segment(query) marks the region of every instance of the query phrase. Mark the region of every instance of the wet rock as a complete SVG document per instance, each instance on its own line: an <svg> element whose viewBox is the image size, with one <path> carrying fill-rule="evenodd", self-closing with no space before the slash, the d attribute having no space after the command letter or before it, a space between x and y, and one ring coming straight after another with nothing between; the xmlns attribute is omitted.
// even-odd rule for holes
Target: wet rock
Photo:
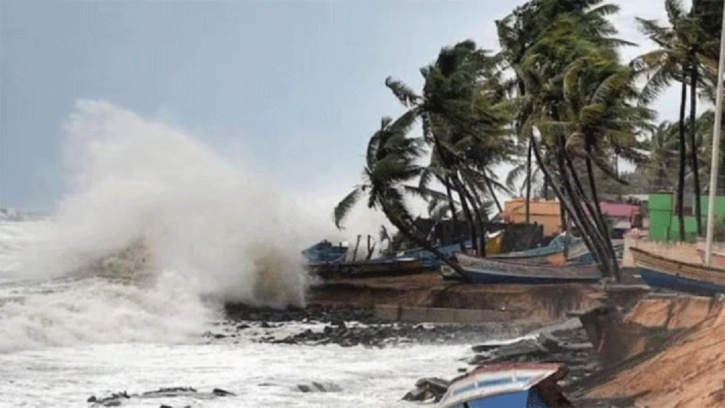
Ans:
<svg viewBox="0 0 725 408"><path fill-rule="evenodd" d="M213 388L212 394L216 395L217 396L233 396L237 395L233 393L222 389L216 388L214 390Z"/></svg>
<svg viewBox="0 0 725 408"><path fill-rule="evenodd" d="M337 392L341 391L341 388L335 384L331 383L324 384L314 381L309 384L301 384L297 385L297 389L303 393L318 392Z"/></svg>
<svg viewBox="0 0 725 408"><path fill-rule="evenodd" d="M446 392L450 384L449 381L438 378L423 378L418 380L415 384L416 388L407 393L403 398L403 400L421 402L432 400L437 403Z"/></svg>
<svg viewBox="0 0 725 408"><path fill-rule="evenodd" d="M100 399L94 396L89 397L87 402L92 403L93 407L102 406L107 407L120 406L124 400L135 398L141 399L162 398L169 398L181 396L202 399L209 399L219 397L232 396L236 395L223 389L215 389L211 392L199 392L195 389L191 387L171 387L169 388L163 388L153 391L148 391L138 394L133 394L129 395L127 392L115 393ZM163 404L160 406L168 406Z"/></svg>

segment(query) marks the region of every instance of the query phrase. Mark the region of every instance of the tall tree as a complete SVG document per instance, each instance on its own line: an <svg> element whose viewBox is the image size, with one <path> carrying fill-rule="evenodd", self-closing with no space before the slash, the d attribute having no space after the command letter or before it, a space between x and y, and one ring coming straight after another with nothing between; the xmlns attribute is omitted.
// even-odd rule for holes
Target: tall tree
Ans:
<svg viewBox="0 0 725 408"><path fill-rule="evenodd" d="M695 216L698 234L702 235L701 197L697 137L695 125L697 115L698 89L704 86L703 75L706 60L717 54L716 49L720 38L713 38L711 34L703 30L703 24L711 24L710 16L705 16L699 10L702 6L703 10L713 7L702 0L693 2L693 8L688 12L679 0L665 0L665 6L668 17L669 26L662 26L653 20L638 19L641 31L651 39L659 48L641 56L634 61L634 66L647 76L648 80L642 91L642 99L649 102L674 80L680 82L681 92L679 124L680 162L679 166L676 210L679 220L679 232L681 241L685 239L683 203L684 199L686 164L686 152L689 151L689 163L693 178L693 191L695 198ZM689 132L687 132L686 119L688 87L690 93Z"/></svg>
<svg viewBox="0 0 725 408"><path fill-rule="evenodd" d="M616 47L629 43L612 37L617 32L606 17L618 10L616 6L604 4L599 1L561 2L543 0L530 2L525 6L535 10L536 19L542 28L535 43L527 52L522 64L527 93L518 106L525 106L531 112L523 130L532 134L535 128L541 132L541 142L534 141L533 153L549 187L553 189L569 219L582 231L582 237L596 258L604 275L619 278L608 230L601 221L595 200L585 195L584 185L575 167L576 154L567 146L573 132L569 131L597 110L583 104L575 110L571 97L577 95L595 95L598 88L604 89L598 94L606 94L606 90L614 80L606 81L597 88L597 83L604 80L589 73L590 69L585 64L581 64L582 58L591 58L594 49L598 57L616 63L617 58ZM608 170L602 157L622 147L617 145L617 138L609 136L606 143L590 143L587 155L585 143L582 156L601 169ZM564 83L568 72L569 76L583 82L582 92L568 93ZM555 157L556 166L548 167L540 150L542 146ZM612 93L607 97L618 101L606 106L606 113L612 107L620 105L623 97ZM575 75L572 67L578 60L581 66ZM604 171L611 177L615 176L614 172Z"/></svg>
<svg viewBox="0 0 725 408"><path fill-rule="evenodd" d="M395 121L387 117L382 119L380 128L371 138L368 144L365 167L363 173L363 184L357 186L334 208L334 221L338 229L355 204L367 193L367 207L381 210L400 233L432 253L460 273L460 268L445 255L431 246L421 233L415 229L415 222L406 205L405 196L411 194L426 197L435 193L407 184L421 175L422 167L417 163L424 151L423 138L408 137L408 133L416 120L415 112L407 112Z"/></svg>
<svg viewBox="0 0 725 408"><path fill-rule="evenodd" d="M513 141L508 136L509 106L498 86L498 82L490 79L496 74L495 60L491 58L472 41L464 41L451 47L443 48L435 62L420 70L425 81L422 93L418 94L401 82L388 77L386 84L406 107L422 121L424 138L432 150L431 161L421 176L420 187L427 189L432 180L438 180L448 190L452 213L455 214L454 200L450 192L455 192L464 216L469 225L472 240L481 255L485 255L485 214L482 205L486 196L495 198L495 190L507 190L503 184L498 182L491 168L506 159L513 148Z"/></svg>

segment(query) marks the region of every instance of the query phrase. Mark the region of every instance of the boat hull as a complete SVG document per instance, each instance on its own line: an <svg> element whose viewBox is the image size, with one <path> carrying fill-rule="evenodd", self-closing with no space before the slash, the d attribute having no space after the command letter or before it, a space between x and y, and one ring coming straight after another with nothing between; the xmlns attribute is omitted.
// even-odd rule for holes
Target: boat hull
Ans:
<svg viewBox="0 0 725 408"><path fill-rule="evenodd" d="M696 264L682 262L656 255L637 248L630 248L635 265L639 268L640 275L643 281L651 287L702 295L713 295L719 293L725 293L725 271Z"/></svg>
<svg viewBox="0 0 725 408"><path fill-rule="evenodd" d="M650 287L667 289L685 292L693 294L711 296L720 293L725 293L725 285L720 285L700 280L670 274L647 268L640 268L640 275L643 281Z"/></svg>
<svg viewBox="0 0 725 408"><path fill-rule="evenodd" d="M308 266L309 271L325 279L339 277L362 278L390 276L395 276L415 274L424 272L428 269L421 262L415 259L406 259L402 260L394 259L387 259L383 260L378 260L354 262L346 262L334 264L326 264L312 265Z"/></svg>
<svg viewBox="0 0 725 408"><path fill-rule="evenodd" d="M711 255L711 264L712 266L725 269L725 254L713 252ZM705 263L705 250L701 249L698 249L698 253L702 262Z"/></svg>
<svg viewBox="0 0 725 408"><path fill-rule="evenodd" d="M552 363L514 363L483 366L454 380L441 400L438 406L444 408L455 408L464 406L477 407L498 407L525 408L530 407L553 408L572 408L571 403L562 392L558 382L566 376L567 372L563 365Z"/></svg>
<svg viewBox="0 0 725 408"><path fill-rule="evenodd" d="M558 267L512 262L504 262L462 254L456 254L456 260L463 271L465 278L475 283L490 284L549 284L572 283L595 283L600 280L601 276L596 266L584 265L562 266Z"/></svg>
<svg viewBox="0 0 725 408"><path fill-rule="evenodd" d="M444 263L432 253L427 250L419 247L418 249L410 250L404 252L400 254L400 257L408 257L418 259L427 269L434 270L441 267ZM490 235L489 236L486 241L486 248L487 254L496 254L500 252L502 240L505 232L502 230ZM459 243L449 245L436 247L437 250L444 255L451 256L462 249ZM468 240L464 244L465 247L470 249L472 244L472 240Z"/></svg>

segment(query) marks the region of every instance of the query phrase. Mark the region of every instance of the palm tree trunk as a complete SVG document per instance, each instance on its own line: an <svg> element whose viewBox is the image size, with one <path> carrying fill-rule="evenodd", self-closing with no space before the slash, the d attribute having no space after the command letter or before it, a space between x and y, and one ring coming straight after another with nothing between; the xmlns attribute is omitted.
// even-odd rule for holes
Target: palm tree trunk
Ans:
<svg viewBox="0 0 725 408"><path fill-rule="evenodd" d="M588 246L590 250L595 256L601 268L606 271L604 274L608 276L613 272L609 265L609 260L606 254L606 244L601 232L597 226L596 220L593 221L590 216L594 214L594 209L584 192L583 187L578 177L572 161L566 150L566 141L563 134L559 134L556 138L556 145L558 152L558 157L564 190L569 196L574 212L573 216L579 220L579 227L583 236L588 236L592 246ZM585 214L582 203L586 206L590 217ZM558 115L555 110L553 113L556 120L558 120ZM571 181L575 182L573 187Z"/></svg>
<svg viewBox="0 0 725 408"><path fill-rule="evenodd" d="M699 180L698 147L696 141L696 123L697 93L698 71L697 62L693 59L690 78L690 132L691 166L693 175L695 202L695 214L698 236L702 236L701 196L701 192Z"/></svg>
<svg viewBox="0 0 725 408"><path fill-rule="evenodd" d="M572 175L576 189L580 196L582 201L586 207L589 214L593 221L593 224L598 233L596 239L602 243L604 252L607 253L607 259L614 262L615 256L609 233L609 229L604 221L600 205L596 191L596 184L593 169L589 155L591 154L591 145L587 143L586 146L587 155L585 163L590 184L590 192L592 195L592 201L586 195L582 184L574 168L573 162L569 156L565 154L567 166ZM613 271L617 268L613 264Z"/></svg>
<svg viewBox="0 0 725 408"><path fill-rule="evenodd" d="M544 180L550 184L554 193L564 206L568 214L571 215L575 223L584 231L583 222L579 216L582 209L576 210L574 201L569 199L554 181L553 176L544 163L535 141L534 142L533 153L538 165L544 176ZM583 232L582 237L588 247L592 252L599 265L603 276L608 276L609 270L601 260L603 256L599 251L599 247L595 246L592 240L593 235L589 235ZM562 174L562 186L567 187L568 183Z"/></svg>
<svg viewBox="0 0 725 408"><path fill-rule="evenodd" d="M471 205L481 238L476 249L477 249L479 256L486 257L486 226L481 215L483 210L482 202L475 189L462 183L462 187L465 194L468 198Z"/></svg>
<svg viewBox="0 0 725 408"><path fill-rule="evenodd" d="M446 187L446 191L451 211L451 218L454 226L453 231L454 238L458 238L459 240L460 248L463 253L466 249L465 244L465 240L461 237L456 236L458 224L457 210L455 204L452 194L451 187L450 188L451 180L450 176L445 178L444 183Z"/></svg>
<svg viewBox="0 0 725 408"><path fill-rule="evenodd" d="M471 244L472 249L477 250L479 242L477 238L476 227L473 216L468 204L468 199L465 194L465 187L461 185L460 180L457 180L457 178L450 178L454 181L454 186L459 196L464 215L469 225Z"/></svg>
<svg viewBox="0 0 725 408"><path fill-rule="evenodd" d="M533 147L531 139L534 136L529 136L528 149L526 165L526 183L525 206L525 220L526 224L530 224L530 203L531 193L532 171L532 147Z"/></svg>
<svg viewBox="0 0 725 408"><path fill-rule="evenodd" d="M687 91L687 84L685 78L682 78L681 97L679 124L679 166L678 181L676 197L676 212L678 217L679 231L679 237L680 241L685 241L686 237L684 219L684 197L686 161L686 148L685 125L685 118Z"/></svg>
<svg viewBox="0 0 725 408"><path fill-rule="evenodd" d="M499 213L503 213L503 208L495 193L493 186L490 179L484 174L485 182L489 190L492 197L497 208Z"/></svg>
<svg viewBox="0 0 725 408"><path fill-rule="evenodd" d="M586 147L587 151L587 156L585 162L587 170L590 188L595 207L594 207L596 214L594 214L603 234L605 234L605 244L607 245L608 255L611 261L612 269L616 282L621 282L621 277L615 251L611 242L611 238L601 210L601 206L599 201L592 163L590 156L591 152L591 146L588 142Z"/></svg>

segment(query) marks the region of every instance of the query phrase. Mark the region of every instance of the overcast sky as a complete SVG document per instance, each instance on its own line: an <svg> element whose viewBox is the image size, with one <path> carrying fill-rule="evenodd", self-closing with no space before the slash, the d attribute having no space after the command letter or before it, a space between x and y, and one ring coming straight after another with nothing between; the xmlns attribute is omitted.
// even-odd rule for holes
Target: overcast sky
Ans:
<svg viewBox="0 0 725 408"><path fill-rule="evenodd" d="M79 99L100 99L150 118L158 118L191 131L200 141L223 153L242 149L254 168L270 174L287 188L339 197L359 180L364 146L382 116L400 114L401 108L382 82L390 74L418 88L421 83L418 68L433 61L441 47L470 37L489 50L497 48L494 23L524 1L320 1L54 2L1 0L0 5L0 206L30 209L50 209L63 193L62 125ZM643 47L625 50L627 59L651 47L636 30L634 16L664 19L663 0L631 0L618 2L623 9L615 19L623 38L640 43ZM678 98L677 91L665 94L656 105L662 118L676 118Z"/></svg>

